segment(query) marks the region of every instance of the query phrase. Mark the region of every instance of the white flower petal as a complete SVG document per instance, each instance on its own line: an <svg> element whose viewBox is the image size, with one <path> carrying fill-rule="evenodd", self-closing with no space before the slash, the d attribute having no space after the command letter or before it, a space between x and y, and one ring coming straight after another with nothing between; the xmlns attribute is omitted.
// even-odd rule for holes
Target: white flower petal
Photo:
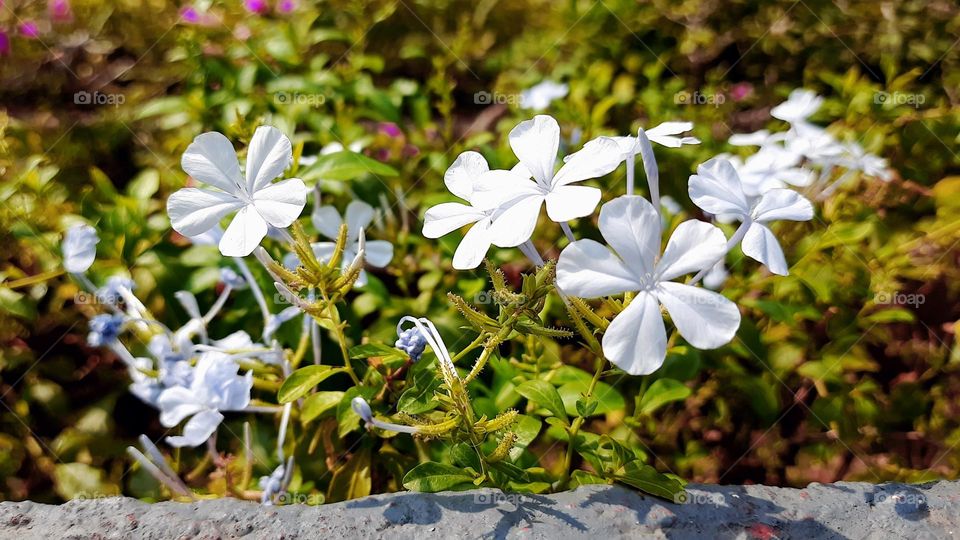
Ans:
<svg viewBox="0 0 960 540"><path fill-rule="evenodd" d="M659 285L656 293L661 303L665 306L680 334L693 346L702 349L714 349L731 341L740 325L741 317L739 310L735 304L720 294L706 289L672 282L664 282Z"/></svg>
<svg viewBox="0 0 960 540"><path fill-rule="evenodd" d="M544 201L544 196L537 194L516 199L494 217L493 222L489 230L490 239L491 243L500 247L515 247L529 240L534 230L540 213L540 209Z"/></svg>
<svg viewBox="0 0 960 540"><path fill-rule="evenodd" d="M770 114L774 117L792 123L802 122L817 111L825 99L809 89L794 89L789 96L787 101L782 103L771 109Z"/></svg>
<svg viewBox="0 0 960 540"><path fill-rule="evenodd" d="M67 272L74 273L85 273L93 263L96 256L96 246L99 242L98 234L92 226L85 224L72 226L65 234L62 249L64 261L63 265Z"/></svg>
<svg viewBox="0 0 960 540"><path fill-rule="evenodd" d="M564 222L592 214L601 198L601 191L597 188L585 186L559 186L552 189L546 196L546 203L547 213L551 220L558 222Z"/></svg>
<svg viewBox="0 0 960 540"><path fill-rule="evenodd" d="M685 144L699 144L700 140L691 136L677 137L678 134L691 130L694 125L690 122L665 122L653 128L645 131L650 141L655 142L663 146L674 148L680 147Z"/></svg>
<svg viewBox="0 0 960 540"><path fill-rule="evenodd" d="M623 153L619 144L613 139L609 137L598 137L571 156L555 175L551 184L553 188L593 178L601 177L615 170L624 160Z"/></svg>
<svg viewBox="0 0 960 540"><path fill-rule="evenodd" d="M300 216L306 203L307 189L302 180L298 178L292 178L263 187L253 195L254 205L263 218L271 225L278 228L287 228Z"/></svg>
<svg viewBox="0 0 960 540"><path fill-rule="evenodd" d="M172 194L167 200L167 212L170 218L172 227L179 233L186 236L195 236L206 232L214 227L228 214L232 211L242 207L245 204L233 195L228 193L194 188L183 188Z"/></svg>
<svg viewBox="0 0 960 540"><path fill-rule="evenodd" d="M485 213L463 204L450 202L438 204L428 209L424 215L423 236L430 238L439 238L465 225L484 219Z"/></svg>
<svg viewBox="0 0 960 540"><path fill-rule="evenodd" d="M741 247L744 254L765 265L770 272L779 275L789 275L788 269L784 254L780 245L770 229L760 223L755 222L748 229L741 243Z"/></svg>
<svg viewBox="0 0 960 540"><path fill-rule="evenodd" d="M183 154L181 160L181 166L185 172L198 181L211 185L229 193L237 194L245 190L245 186L235 150L229 140L219 132L207 132L196 137Z"/></svg>
<svg viewBox="0 0 960 540"><path fill-rule="evenodd" d="M390 242L381 240L367 240L365 244L365 259L366 263L375 268L382 268L388 265L392 258L394 249Z"/></svg>
<svg viewBox="0 0 960 540"><path fill-rule="evenodd" d="M584 298L594 298L613 295L641 289L642 285L634 274L623 261L607 247L591 239L582 239L574 242L564 248L559 257L557 265L557 285L566 294Z"/></svg>
<svg viewBox="0 0 960 540"><path fill-rule="evenodd" d="M491 170L481 176L474 186L474 191L471 197L471 205L477 210L490 210L507 204L517 199L533 195L539 195L544 194L544 190L535 181L531 180L521 172L502 170Z"/></svg>
<svg viewBox="0 0 960 540"><path fill-rule="evenodd" d="M312 216L312 221L316 229L322 234L328 238L335 239L338 237L340 227L342 224L342 219L338 211L332 206L322 206L314 209Z"/></svg>
<svg viewBox="0 0 960 540"><path fill-rule="evenodd" d="M689 220L680 224L673 233L655 270L659 277L659 281L667 281L688 273L695 272L712 265L721 258L726 250L726 239L722 231L714 225L699 220Z"/></svg>
<svg viewBox="0 0 960 540"><path fill-rule="evenodd" d="M555 119L547 115L537 115L533 119L521 122L509 134L510 146L518 158L542 186L549 186L553 177L555 163L559 146L560 134L560 128Z"/></svg>
<svg viewBox="0 0 960 540"><path fill-rule="evenodd" d="M161 393L157 401L158 406L160 410L160 423L165 427L174 427L187 417L198 412L204 408L203 404L199 401L197 397L190 389L180 386L168 388Z"/></svg>
<svg viewBox="0 0 960 540"><path fill-rule="evenodd" d="M360 229L365 228L372 222L374 215L374 210L372 206L365 202L360 200L355 200L347 205L344 218L348 229L348 239L352 240L356 240L360 233Z"/></svg>
<svg viewBox="0 0 960 540"><path fill-rule="evenodd" d="M273 180L281 176L290 165L292 161L292 148L290 140L279 129L269 126L260 126L255 131L248 148L245 171L247 188L249 193L255 193L266 186Z"/></svg>
<svg viewBox="0 0 960 540"><path fill-rule="evenodd" d="M167 443L173 447L194 447L199 446L207 441L213 434L223 419L223 415L215 410L206 409L194 415L185 425L181 436L170 436L166 438Z"/></svg>
<svg viewBox="0 0 960 540"><path fill-rule="evenodd" d="M730 161L722 158L714 158L698 166L696 175L691 175L688 186L688 191L692 201L703 210L711 214L731 214L744 216L749 214L749 206L745 197L739 176Z"/></svg>
<svg viewBox="0 0 960 540"><path fill-rule="evenodd" d="M219 248L223 256L244 257L253 252L267 233L267 223L253 205L246 205L238 212L224 233L219 244Z"/></svg>
<svg viewBox="0 0 960 540"><path fill-rule="evenodd" d="M318 260L322 262L328 262L331 258L335 250L336 244L333 242L317 242L311 244L314 253ZM346 255L347 249L344 249L344 255ZM352 261L352 256L348 258Z"/></svg>
<svg viewBox="0 0 960 540"><path fill-rule="evenodd" d="M640 281L650 283L656 258L660 251L661 223L660 218L652 205L644 197L627 195L619 197L604 204L601 208L599 219L599 229L605 240L623 260L626 265Z"/></svg>
<svg viewBox="0 0 960 540"><path fill-rule="evenodd" d="M766 222L777 220L807 221L813 218L814 210L811 202L795 191L788 189L773 189L764 193L752 211L753 218L760 222Z"/></svg>
<svg viewBox="0 0 960 540"><path fill-rule="evenodd" d="M667 340L665 328L657 299L654 295L648 292L639 292L624 311L617 315L607 328L602 339L602 346L604 354L611 362L631 375L646 375L652 373L661 367L665 359Z"/></svg>
<svg viewBox="0 0 960 540"><path fill-rule="evenodd" d="M484 218L476 222L466 233L455 251L453 259L453 268L459 270L467 270L476 268L483 260L491 245L489 237L489 228L492 221L488 218Z"/></svg>
<svg viewBox="0 0 960 540"><path fill-rule="evenodd" d="M476 151L467 151L460 154L454 162L447 170L444 175L444 181L446 186L451 193L469 202L473 191L473 187L476 182L485 172L489 171L489 167L484 157Z"/></svg>

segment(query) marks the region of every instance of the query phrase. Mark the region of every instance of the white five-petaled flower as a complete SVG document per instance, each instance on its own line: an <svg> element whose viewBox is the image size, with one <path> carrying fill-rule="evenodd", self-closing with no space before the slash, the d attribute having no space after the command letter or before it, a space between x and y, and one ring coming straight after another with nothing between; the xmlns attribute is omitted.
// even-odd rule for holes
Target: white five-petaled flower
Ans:
<svg viewBox="0 0 960 540"><path fill-rule="evenodd" d="M178 386L166 389L160 395L157 402L161 411L160 422L165 427L174 427L186 418L191 417L184 426L182 435L167 437L167 442L174 447L197 446L206 441L214 432L223 419L222 411L239 411L249 406L251 389L253 384L252 371L242 376L238 374L239 365L226 354L210 351L200 356L195 367L192 379L189 387Z"/></svg>
<svg viewBox="0 0 960 540"><path fill-rule="evenodd" d="M660 215L647 200L638 196L622 196L602 206L599 218L600 232L611 248L590 239L579 240L567 246L560 255L557 267L557 284L565 293L587 299L631 292L637 293L628 306L611 322L602 339L603 352L611 362L632 375L648 374L657 370L665 361L667 336L659 305L665 307L678 331L691 345L705 350L725 345L733 338L740 323L740 314L735 304L716 292L671 281L676 278L713 264L725 251L725 238L721 230L706 222L691 220L682 223L676 228L659 260L661 233Z"/></svg>
<svg viewBox="0 0 960 540"><path fill-rule="evenodd" d="M454 202L436 204L427 210L424 217L423 235L428 238L439 238L465 225L474 224L464 236L453 257L453 267L459 270L472 269L478 266L488 251L491 243L488 235L495 209L480 210L470 205ZM452 194L470 203L474 194L474 185L489 169L487 162L478 152L468 151L460 154L444 175L445 185Z"/></svg>
<svg viewBox="0 0 960 540"><path fill-rule="evenodd" d="M520 93L520 108L533 110L538 112L547 109L552 101L565 97L569 90L568 85L550 80L546 80Z"/></svg>
<svg viewBox="0 0 960 540"><path fill-rule="evenodd" d="M484 173L476 184L470 201L473 207L482 210L500 209L488 230L491 243L500 247L514 247L524 243L532 236L542 205L546 204L547 214L553 221L564 222L591 214L600 200L601 192L597 188L572 184L605 175L613 171L623 160L619 145L609 137L602 137L573 155L560 169L554 172L560 140L560 128L555 119L546 115L538 115L533 119L522 122L509 133L510 144L520 163L511 170L492 170Z"/></svg>
<svg viewBox="0 0 960 540"><path fill-rule="evenodd" d="M328 238L334 239L338 237L341 224L345 222L347 226L347 240L342 257L342 268L346 269L354 262L360 247L360 234L373 221L374 213L373 207L362 201L356 200L348 204L343 220L334 206L320 206L315 209L312 218L314 225L320 233ZM393 247L390 242L381 240L365 240L364 257L366 263L375 268L385 267L393 257ZM335 249L335 242L316 242L311 245L319 260L329 260ZM355 285L362 286L367 282L366 271L361 271Z"/></svg>
<svg viewBox="0 0 960 540"><path fill-rule="evenodd" d="M662 123L653 128L644 131L648 139L665 147L678 148L685 144L699 144L701 140L691 136L677 136L693 129L693 124L689 122L681 122L671 121ZM625 155L623 159L628 159L640 153L640 139L639 134L635 136L624 136L610 137L619 144Z"/></svg>
<svg viewBox="0 0 960 540"><path fill-rule="evenodd" d="M184 236L196 236L215 228L223 218L232 212L238 211L218 243L222 255L240 257L248 255L256 248L267 233L269 225L279 228L287 228L298 218L306 202L307 190L302 180L293 177L276 183L271 182L281 176L292 160L291 144L288 138L276 128L261 125L254 133L248 150L245 171L242 175L234 147L225 136L217 132L207 132L195 138L182 157L182 167L192 178L218 189L183 188L169 197L167 208L173 228Z"/></svg>
<svg viewBox="0 0 960 540"><path fill-rule="evenodd" d="M783 188L788 185L807 186L814 180L815 176L810 170L806 170L799 165L804 156L786 149L779 145L762 145L757 152L742 160L737 156L729 156L729 161L736 171L741 181L744 193L749 197L756 197L771 189L778 188Z"/></svg>
<svg viewBox="0 0 960 540"><path fill-rule="evenodd" d="M742 240L741 246L744 254L762 263L773 273L780 275L788 275L788 269L783 252L776 238L766 224L775 220L807 221L813 218L813 207L808 200L793 190L781 188L771 189L763 193L752 206L746 197L739 175L727 159L715 158L698 167L697 174L690 176L688 190L692 201L703 210L712 214L733 216L741 222ZM731 238L734 245L738 238Z"/></svg>
<svg viewBox="0 0 960 540"><path fill-rule="evenodd" d="M65 234L62 246L62 250L64 261L64 267L69 273L78 274L86 272L93 263L96 256L96 246L99 242L99 238L94 228L86 224L81 224L71 227Z"/></svg>
<svg viewBox="0 0 960 540"><path fill-rule="evenodd" d="M771 116L790 123L793 127L797 127L801 128L809 124L807 119L819 110L825 98L808 89L799 88L792 91L786 101L772 108L770 112Z"/></svg>

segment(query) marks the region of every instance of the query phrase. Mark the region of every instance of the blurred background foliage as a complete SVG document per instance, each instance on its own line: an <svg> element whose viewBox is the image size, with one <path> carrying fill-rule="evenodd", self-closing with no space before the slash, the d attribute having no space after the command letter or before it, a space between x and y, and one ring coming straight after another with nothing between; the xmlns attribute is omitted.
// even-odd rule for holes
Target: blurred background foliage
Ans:
<svg viewBox="0 0 960 540"><path fill-rule="evenodd" d="M120 269L130 273L148 307L175 325L187 316L164 299L187 287L209 305L216 293L216 251L191 246L170 230L164 200L186 182L178 157L195 135L217 129L244 146L255 126L266 121L289 133L304 157L330 143L362 144L364 153L401 171L395 178L345 171L323 158L298 173L322 184L325 204L362 198L383 212L375 237L395 242L395 259L352 301L349 332L392 343L393 325L402 314L428 315L453 336L462 323L445 298L447 290L472 298L488 286L482 273L455 273L449 268L457 234L433 242L419 235L423 209L446 198L442 174L461 150L478 149L498 168L514 165L504 135L516 122L534 114L517 106L519 92L547 78L570 84L570 94L550 107L572 146L599 134L624 134L668 120L691 120L703 145L659 152L662 190L699 218L686 194L686 180L698 163L727 150L726 137L769 125L769 109L801 85L828 96L815 120L889 160L897 173L892 181L859 180L822 205L814 222L779 229L792 266L790 277L773 279L749 262L733 264L724 292L746 312L737 340L721 351L672 350L665 368L650 378L623 378L616 385L627 406L593 418L587 430L614 435L651 455L654 466L694 481L802 486L811 481L955 479L960 471L960 350L955 343L960 304L960 157L960 47L960 7L951 1L693 0L526 0L220 1L180 4L159 0L5 1L0 8L0 175L0 344L0 498L54 501L94 493L122 492L150 498L157 488L140 470L130 475L124 448L140 434L162 435L155 413L127 392L126 370L106 352L85 345L86 319L98 311L60 271L59 245L61 232L81 218L95 224L101 236L95 282ZM486 398L497 407L516 403L507 365L495 363ZM659 377L680 380L686 387L661 407L644 407L638 399ZM576 342L544 340L544 350L588 371L592 361ZM218 335L258 321L254 302L240 295ZM545 228L537 235L540 251L555 257L564 243L558 230ZM557 461L548 433L529 448L548 464ZM611 197L623 190L622 170L600 183ZM515 278L515 252L490 253ZM270 451L270 434L255 434L255 444L265 457ZM323 451L329 462L338 444L324 437ZM592 224L581 219L577 235L596 235ZM911 294L923 303L895 302Z"/></svg>

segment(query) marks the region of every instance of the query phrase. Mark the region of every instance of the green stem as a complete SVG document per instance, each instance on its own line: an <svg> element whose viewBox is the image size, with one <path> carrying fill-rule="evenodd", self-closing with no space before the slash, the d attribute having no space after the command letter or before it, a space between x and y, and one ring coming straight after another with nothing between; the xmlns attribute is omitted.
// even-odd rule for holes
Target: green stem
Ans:
<svg viewBox="0 0 960 540"><path fill-rule="evenodd" d="M585 420L584 416L577 416L574 420L568 432L569 436L563 463L563 472L561 477L557 484L558 491L566 489L569 481L571 470L570 472L576 438L582 425ZM606 364L606 359L601 356L598 359L597 366L594 375L588 388L584 395L584 399L591 398Z"/></svg>

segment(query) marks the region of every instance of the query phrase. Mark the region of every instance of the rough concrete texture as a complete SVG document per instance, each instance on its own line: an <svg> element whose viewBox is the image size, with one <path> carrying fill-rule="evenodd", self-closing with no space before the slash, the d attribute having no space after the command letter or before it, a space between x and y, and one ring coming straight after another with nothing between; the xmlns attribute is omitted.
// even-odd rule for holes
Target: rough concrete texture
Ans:
<svg viewBox="0 0 960 540"><path fill-rule="evenodd" d="M534 538L557 539L590 536L600 539L627 537L676 538L957 538L960 534L960 482L941 482L922 485L846 483L812 484L804 489L745 486L690 485L688 500L682 504L671 503L616 486L592 486L548 496L520 496L489 489L437 494L398 493L321 506L294 505L270 507L232 499L207 500L194 503L169 502L150 504L127 498L110 498L69 502L59 506L22 502L0 502L0 538L26 539L199 538L209 539L244 538L416 538Z"/></svg>

